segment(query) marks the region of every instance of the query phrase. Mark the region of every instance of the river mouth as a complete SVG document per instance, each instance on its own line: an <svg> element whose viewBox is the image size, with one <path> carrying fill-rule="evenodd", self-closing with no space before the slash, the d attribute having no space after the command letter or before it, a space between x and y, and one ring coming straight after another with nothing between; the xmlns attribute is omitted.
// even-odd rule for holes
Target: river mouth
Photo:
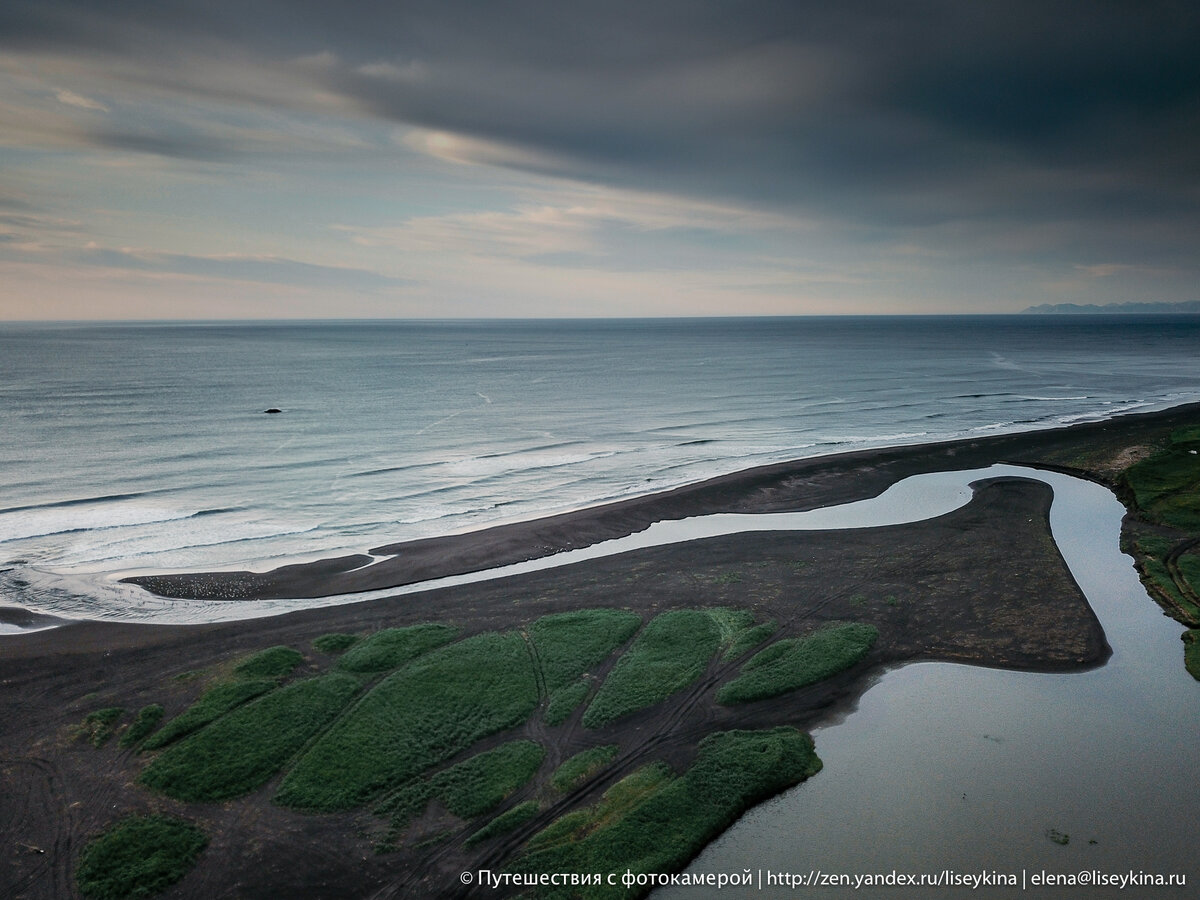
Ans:
<svg viewBox="0 0 1200 900"><path fill-rule="evenodd" d="M1103 626L1114 654L1100 669L1066 675L1006 671L944 663L914 663L888 671L862 696L853 712L812 732L825 768L818 776L748 813L693 861L688 873L752 871L754 888L724 890L722 896L782 896L810 888L768 883L772 872L857 878L896 874L938 879L980 878L980 887L823 887L818 896L957 897L1012 897L1022 888L1043 896L1082 898L1110 888L1080 886L1044 887L1030 883L1043 872L1067 876L1194 875L1195 773L1200 765L1200 690L1181 664L1180 627L1151 603L1118 542L1124 509L1106 488L1067 476L1015 467L996 467L988 473L1018 475L1048 482L1056 492L1050 520L1056 543ZM1128 896L1186 896L1187 887L1137 887ZM655 900L681 900L695 892L664 888Z"/></svg>

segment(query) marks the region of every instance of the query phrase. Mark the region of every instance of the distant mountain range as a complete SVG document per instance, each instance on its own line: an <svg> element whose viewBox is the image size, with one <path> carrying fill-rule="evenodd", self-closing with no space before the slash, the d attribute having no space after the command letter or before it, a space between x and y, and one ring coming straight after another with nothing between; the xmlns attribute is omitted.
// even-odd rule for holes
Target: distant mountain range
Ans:
<svg viewBox="0 0 1200 900"><path fill-rule="evenodd" d="M1065 303L1061 304L1046 304L1031 306L1023 310L1023 314L1160 314L1165 313L1188 314L1200 314L1200 300L1176 302L1133 302L1115 303L1102 305Z"/></svg>

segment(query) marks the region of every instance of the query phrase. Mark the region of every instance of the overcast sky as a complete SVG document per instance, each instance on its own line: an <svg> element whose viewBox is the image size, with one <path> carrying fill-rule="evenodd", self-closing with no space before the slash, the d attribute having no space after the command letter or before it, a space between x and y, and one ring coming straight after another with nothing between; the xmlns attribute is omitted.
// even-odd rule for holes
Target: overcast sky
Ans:
<svg viewBox="0 0 1200 900"><path fill-rule="evenodd" d="M1034 303L1200 300L1200 4L1137 2L676 2L317 0L5 0L0 6L0 319L719 315L1018 311Z"/></svg>

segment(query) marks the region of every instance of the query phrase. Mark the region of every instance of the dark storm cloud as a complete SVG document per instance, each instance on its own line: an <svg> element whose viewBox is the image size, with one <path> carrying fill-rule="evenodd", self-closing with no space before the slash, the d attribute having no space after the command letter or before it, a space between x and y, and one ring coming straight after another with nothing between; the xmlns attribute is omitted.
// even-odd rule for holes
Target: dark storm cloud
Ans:
<svg viewBox="0 0 1200 900"><path fill-rule="evenodd" d="M328 51L328 64L307 76L379 119L495 142L518 151L501 162L604 183L714 197L841 218L851 224L918 227L985 216L1042 219L1171 215L1195 227L1200 122L1200 7L1189 3L1052 2L780 3L747 2L565 3L385 2L187 3L9 1L0 12L0 46L140 58L168 73L171 58L258 59L289 67L299 58ZM167 154L223 152L164 137L97 133L95 142Z"/></svg>

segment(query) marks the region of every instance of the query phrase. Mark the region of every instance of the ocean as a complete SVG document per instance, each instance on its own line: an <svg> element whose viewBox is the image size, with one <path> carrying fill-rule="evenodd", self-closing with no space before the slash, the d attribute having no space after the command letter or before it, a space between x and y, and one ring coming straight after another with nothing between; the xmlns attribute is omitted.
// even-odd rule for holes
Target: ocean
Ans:
<svg viewBox="0 0 1200 900"><path fill-rule="evenodd" d="M0 324L0 605L78 616L90 588L133 572L255 568L528 518L654 491L763 463L870 447L1038 429L1200 400L1200 317L1009 316L767 319L64 324Z"/></svg>

